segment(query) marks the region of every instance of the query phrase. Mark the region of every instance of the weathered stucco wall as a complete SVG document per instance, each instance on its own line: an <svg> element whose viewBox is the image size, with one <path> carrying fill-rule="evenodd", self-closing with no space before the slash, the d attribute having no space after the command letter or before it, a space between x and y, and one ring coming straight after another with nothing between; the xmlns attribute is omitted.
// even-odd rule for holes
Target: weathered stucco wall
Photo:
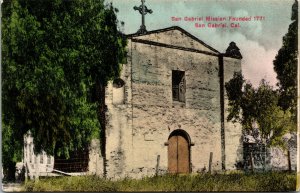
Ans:
<svg viewBox="0 0 300 193"><path fill-rule="evenodd" d="M128 176L137 178L142 176L155 174L157 165L159 174L168 172L168 146L165 145L171 132L177 129L181 129L187 132L194 144L191 148L191 168L192 172L208 171L210 151L213 153L212 166L213 171L221 170L221 113L220 90L219 58L214 52L199 44L195 40L189 39L182 33L174 31L157 35L141 36L141 39L186 46L194 45L194 49L202 49L213 54L193 52L133 41L129 38L127 64L123 64L121 77L125 83L123 91L116 91L111 82L106 89L107 119L106 141L107 177L115 179ZM172 70L185 71L186 86L185 103L173 101L172 94ZM239 140L226 140L229 147L227 161L229 166L236 162L237 157L234 145L239 144ZM225 123L228 128L226 138L236 137L241 133L238 126ZM233 66L223 70L229 72L231 77L236 69L240 69L238 61L228 59L227 64L234 62ZM119 100L123 97L124 103ZM160 156L159 163L156 162ZM172 38L177 39L172 42Z"/></svg>
<svg viewBox="0 0 300 193"><path fill-rule="evenodd" d="M192 172L201 171L204 167L208 168L209 155L212 151L214 155L213 164L215 169L220 169L220 109L218 67L218 57L192 52L137 43L133 43L132 52L132 63L133 67L132 74L133 115L133 134L135 165L147 171L152 170L153 173L156 163L157 155L160 155L160 168L166 172L168 165L168 148L164 144L168 139L171 132L176 129L183 129L190 135L191 141L195 143L191 148L191 156ZM172 95L172 70L176 70L185 71L186 87L186 103L173 102Z"/></svg>
<svg viewBox="0 0 300 193"><path fill-rule="evenodd" d="M91 175L95 175L102 176L103 174L103 158L101 154L100 147L100 140L98 139L93 139L91 142L89 149L89 157L88 170L88 174Z"/></svg>
<svg viewBox="0 0 300 193"><path fill-rule="evenodd" d="M191 160L193 172L199 171L208 166L210 152L214 152L213 169L220 170L220 127L219 98L218 57L178 50L137 43L133 43L129 42L132 46L129 53L128 64L123 67L123 77L125 81L125 104L121 105L117 105L113 104L113 96L108 96L107 100L108 108L107 143L107 168L108 176L115 178L118 177L123 177L127 175L137 177L144 175L154 175L157 162L157 156L160 156L159 168L160 172L166 172L168 161L168 149L165 144L168 140L169 134L174 130L180 128L187 131L195 145L191 147ZM186 81L186 103L173 103L172 98L172 70L180 70L185 71ZM108 91L113 89L110 84ZM132 75L132 84L130 81ZM133 68L129 68L132 64Z"/></svg>
<svg viewBox="0 0 300 193"><path fill-rule="evenodd" d="M124 87L118 88L114 88L112 82L109 83L106 92L106 99L107 109L106 117L107 121L106 130L106 165L107 177L115 179L126 177L128 173L128 168L130 164L130 157L132 157L132 116L131 93L131 69L130 62L122 66L122 71L120 77L125 83ZM123 97L123 102L120 103L120 91L115 90L124 90ZM116 97L119 100L115 100ZM128 57L128 62L130 59Z"/></svg>
<svg viewBox="0 0 300 193"><path fill-rule="evenodd" d="M40 176L46 176L47 174L48 173L53 171L54 163L54 157L49 155L47 155L43 150L41 153L37 154L34 153L34 147L33 138L31 135L30 131L24 135L24 147L23 151L24 151L23 157L22 164L18 164L27 168L27 175L28 175L30 179L38 178Z"/></svg>

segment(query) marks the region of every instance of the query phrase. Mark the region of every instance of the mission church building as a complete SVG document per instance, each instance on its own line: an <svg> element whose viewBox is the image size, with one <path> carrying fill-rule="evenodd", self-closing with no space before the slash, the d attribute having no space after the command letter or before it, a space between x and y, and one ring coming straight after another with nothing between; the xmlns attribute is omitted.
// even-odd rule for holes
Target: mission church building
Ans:
<svg viewBox="0 0 300 193"><path fill-rule="evenodd" d="M122 70L120 78L108 84L106 92L107 113L105 161L103 171L108 178L131 177L139 177L167 173L192 173L211 170L215 171L235 169L235 164L243 159L242 146L242 127L239 123L234 124L226 121L228 107L224 84L232 78L235 72L241 72L241 61L242 57L237 46L232 41L224 54L211 47L181 28L176 26L152 31L146 31L143 12L153 12L147 9L141 10L144 5L144 0L139 8L135 7L143 16L141 28L137 33L128 35L127 56L127 63L122 65ZM90 163L90 169L99 168L99 164Z"/></svg>
<svg viewBox="0 0 300 193"><path fill-rule="evenodd" d="M140 29L137 33L128 35L127 56L127 62L123 64L120 78L108 84L106 91L106 106L105 155L101 155L99 142L93 141L90 148L88 170L90 174L104 175L109 178L138 177L169 173L195 173L205 171L216 171L236 169L236 164L243 159L242 126L238 123L227 122L227 116L228 102L224 85L232 78L235 72L240 72L242 55L234 42L230 43L225 53L221 53L178 26L151 31L147 31L144 22L145 13L151 13L142 0L142 5L134 8L142 13L142 24Z"/></svg>
<svg viewBox="0 0 300 193"><path fill-rule="evenodd" d="M234 169L237 162L242 160L242 128L240 124L234 124L226 121L227 113L227 101L225 92L224 83L230 80L235 72L241 72L241 55L235 43L231 43L225 54L219 52L179 27L172 27L164 29L150 31L143 34L133 34L128 36L128 49L127 63L123 65L120 79L108 85L106 96L107 108L106 143L106 167L107 177L120 177L142 175L152 175L165 172L180 173L199 172L208 169L210 157L212 151L212 159L211 170Z"/></svg>

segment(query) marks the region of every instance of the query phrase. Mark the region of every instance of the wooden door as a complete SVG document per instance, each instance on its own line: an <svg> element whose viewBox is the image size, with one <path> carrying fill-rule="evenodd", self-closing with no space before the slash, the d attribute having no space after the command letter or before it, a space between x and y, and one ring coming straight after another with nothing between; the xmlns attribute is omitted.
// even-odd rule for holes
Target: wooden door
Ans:
<svg viewBox="0 0 300 193"><path fill-rule="evenodd" d="M169 173L189 173L190 169L190 163L189 156L190 158L189 146L188 142L183 136L177 135L173 135L175 136L170 137L168 143L169 141L168 150L168 167Z"/></svg>
<svg viewBox="0 0 300 193"><path fill-rule="evenodd" d="M177 173L177 155L178 157L177 150L177 136L173 136L169 139L168 143L169 141L168 150L168 169L170 173Z"/></svg>

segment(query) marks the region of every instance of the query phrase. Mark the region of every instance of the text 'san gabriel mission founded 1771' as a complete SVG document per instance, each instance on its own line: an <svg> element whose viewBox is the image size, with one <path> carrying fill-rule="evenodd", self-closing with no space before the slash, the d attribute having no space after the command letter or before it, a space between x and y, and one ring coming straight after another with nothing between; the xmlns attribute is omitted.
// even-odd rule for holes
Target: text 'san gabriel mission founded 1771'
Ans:
<svg viewBox="0 0 300 193"><path fill-rule="evenodd" d="M171 16L171 21L176 22L182 22L180 21L189 22L195 22L194 25L197 28L206 28L204 27L213 28L228 28L226 27L235 28L239 28L241 27L241 23L250 22L261 21L265 20L265 16L250 16L236 17L232 16L222 17L219 16L215 17L211 16L193 17L184 16L186 17L177 17L173 16L172 18Z"/></svg>

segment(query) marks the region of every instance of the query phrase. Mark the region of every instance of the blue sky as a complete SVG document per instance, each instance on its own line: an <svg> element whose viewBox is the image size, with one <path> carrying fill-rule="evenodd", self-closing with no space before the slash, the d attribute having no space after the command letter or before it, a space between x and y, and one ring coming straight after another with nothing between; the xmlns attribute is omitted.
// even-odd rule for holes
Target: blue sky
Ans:
<svg viewBox="0 0 300 193"><path fill-rule="evenodd" d="M146 15L146 25L148 31L174 26L179 26L221 52L225 51L231 41L235 41L243 56L242 65L243 74L253 85L257 86L263 77L273 85L276 85L276 75L273 69L273 61L282 44L282 37L287 33L291 15L291 7L295 0L146 0L145 5L154 12ZM119 12L117 14L118 20L126 23L121 29L127 34L136 32L141 24L141 16L138 11L134 11L133 7L141 4L141 0L106 0L113 3L114 7L118 8ZM207 17L205 16L220 17L227 17L231 16L238 17L247 17L252 16L251 21L245 22L240 22L240 28L196 28L194 22L183 21L185 17ZM254 16L264 16L264 20L260 21L254 21ZM182 17L182 20L177 22L170 19L173 17ZM204 21L205 25L209 24Z"/></svg>

